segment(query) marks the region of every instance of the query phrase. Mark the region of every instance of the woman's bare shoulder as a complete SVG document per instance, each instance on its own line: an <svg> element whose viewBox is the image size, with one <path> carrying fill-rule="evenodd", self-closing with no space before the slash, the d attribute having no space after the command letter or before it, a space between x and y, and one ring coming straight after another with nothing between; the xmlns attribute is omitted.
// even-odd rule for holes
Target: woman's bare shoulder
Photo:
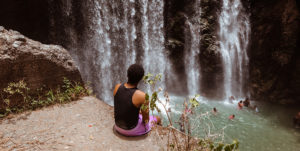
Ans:
<svg viewBox="0 0 300 151"><path fill-rule="evenodd" d="M132 98L133 103L136 107L140 107L145 101L145 93L144 92L140 90L136 90L133 96L133 100Z"/></svg>
<svg viewBox="0 0 300 151"><path fill-rule="evenodd" d="M136 90L135 94L138 98L139 97L145 98L145 93L144 92L140 90Z"/></svg>
<svg viewBox="0 0 300 151"><path fill-rule="evenodd" d="M113 95L115 96L115 95L117 91L121 85L122 84L117 84L114 89Z"/></svg>

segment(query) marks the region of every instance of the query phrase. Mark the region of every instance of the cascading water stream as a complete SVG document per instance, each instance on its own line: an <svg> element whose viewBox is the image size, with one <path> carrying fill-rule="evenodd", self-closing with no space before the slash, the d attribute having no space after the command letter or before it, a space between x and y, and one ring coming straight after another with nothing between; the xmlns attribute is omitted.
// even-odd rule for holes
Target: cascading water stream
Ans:
<svg viewBox="0 0 300 151"><path fill-rule="evenodd" d="M195 13L193 17L189 19L187 19L185 27L185 66L187 77L187 86L189 94L190 95L194 95L199 93L200 88L200 66L199 62L200 44L200 23L201 9L200 4L201 0L197 0L194 5L194 9Z"/></svg>
<svg viewBox="0 0 300 151"><path fill-rule="evenodd" d="M169 68L166 67L169 65L167 57L164 51L165 51L164 42L165 41L164 37L163 28L164 24L163 11L164 5L163 1L159 0L147 1L149 0L140 0L142 7L141 11L142 15L142 26L143 44L144 54L143 61L143 65L144 63L146 73L149 72L153 74L157 74L161 73L165 76L166 73L170 74L172 73L165 71ZM163 82L162 88L165 88L165 82Z"/></svg>
<svg viewBox="0 0 300 151"><path fill-rule="evenodd" d="M219 17L220 29L219 33L220 45L220 51L222 55L223 62L224 68L224 83L225 97L227 98L230 96L241 97L245 97L247 94L245 86L247 78L248 72L248 59L247 50L249 38L250 31L249 18L247 14L243 10L242 3L238 0L223 0L222 12Z"/></svg>
<svg viewBox="0 0 300 151"><path fill-rule="evenodd" d="M185 87L189 95L199 94L201 82L199 55L200 51L200 25L201 11L200 0L193 2L193 8L187 18L185 24L184 37L185 35L184 55L179 57L183 57L185 73L181 73L188 79L177 79L172 70L164 45L165 41L164 36L164 1L156 0L149 1L145 0L126 0L122 1L114 0L110 1L100 0L93 0L81 1L80 6L80 12L75 12L74 8L76 4L71 0L62 1L62 8L63 16L71 22L64 29L69 39L68 47L80 70L84 81L90 81L96 95L101 99L112 104L112 97L111 93L115 84L126 81L126 70L132 63L138 63L143 64L147 74L149 72L156 74L161 72L165 78L161 84L164 89L168 83L169 92L173 85ZM246 51L248 43L249 31L249 20L247 15L243 11L242 5L239 0L223 0L222 12L219 17L220 27L219 38L220 36L220 50L222 55L224 67L224 84L226 97L233 95L237 97L245 96L244 84L248 74L247 69L248 59ZM78 29L73 21L76 20L76 13L83 14L80 21L84 21L83 29ZM185 81L179 85L173 84L181 80Z"/></svg>
<svg viewBox="0 0 300 151"><path fill-rule="evenodd" d="M116 0L109 1L101 0L93 0L81 1L77 4L70 0L61 1L61 7L62 17L71 22L64 29L68 41L67 46L71 54L77 63L84 81L89 82L95 93L99 98L112 105L112 92L115 84L127 81L126 69L133 63L138 63L143 65L146 73L163 74L163 78L160 87L170 92L177 89L174 85L187 89L188 95L194 95L200 92L200 64L199 60L200 46L200 25L201 11L200 0L193 2L193 8L192 12L186 20L184 33L185 37L184 55L179 57L183 57L185 73L183 73L187 79L177 79L174 73L164 45L166 41L164 35L164 1L158 0L126 0L122 1ZM83 21L84 26L80 30L76 25L76 18L78 14L83 16L78 20ZM80 11L77 10L76 4L80 6ZM140 86L143 90L148 89L142 85ZM185 81L182 83L177 81ZM54 6L54 1L51 1Z"/></svg>
<svg viewBox="0 0 300 151"><path fill-rule="evenodd" d="M86 25L85 29L82 29L84 42L79 45L75 34L74 26L67 26L66 31L69 37L72 37L69 47L71 53L78 65L84 81L89 81L96 95L101 99L110 104L113 104L112 93L115 84L127 81L127 77L126 69L132 64L135 63L143 64L146 73L163 74L168 73L169 75L173 73L166 71L170 69L167 58L165 54L164 42L165 42L163 29L164 25L163 14L164 2L160 0L125 0L121 1L115 0L110 1L104 0L86 0L82 4L81 12ZM62 1L63 16L71 20L75 20L72 15L72 8L74 4L70 1ZM165 82L163 82L163 88Z"/></svg>

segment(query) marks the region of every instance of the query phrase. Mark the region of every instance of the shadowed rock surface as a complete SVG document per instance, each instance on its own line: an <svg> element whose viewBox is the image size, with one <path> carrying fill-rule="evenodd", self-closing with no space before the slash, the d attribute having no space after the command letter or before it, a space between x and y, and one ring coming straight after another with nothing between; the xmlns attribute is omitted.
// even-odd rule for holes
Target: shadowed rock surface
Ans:
<svg viewBox="0 0 300 151"><path fill-rule="evenodd" d="M221 54L219 50L218 33L219 24L218 21L222 2L215 0L201 0L201 7L202 11L201 16L201 32L200 55L201 75L202 77L201 82L201 91L203 95L209 98L222 98L224 94L222 93L224 88L223 88L224 78L223 73L224 71L221 58Z"/></svg>
<svg viewBox="0 0 300 151"><path fill-rule="evenodd" d="M300 21L299 6L300 2L295 0L276 0L272 1L266 0L251 0L250 3L252 32L251 36L250 57L250 85L252 98L253 97L258 100L273 101L283 103L300 103L300 77L299 79L300 71Z"/></svg>
<svg viewBox="0 0 300 151"><path fill-rule="evenodd" d="M55 89L63 84L63 78L65 77L72 81L83 83L78 69L67 50L66 50L60 46L54 45L45 45L27 38L16 31L10 30L9 31L0 26L0 70L1 68L0 77L0 88L1 92L9 83L13 82L17 82L23 79L29 88L34 90L40 88L51 89ZM3 100L0 101L0 107L3 102Z"/></svg>

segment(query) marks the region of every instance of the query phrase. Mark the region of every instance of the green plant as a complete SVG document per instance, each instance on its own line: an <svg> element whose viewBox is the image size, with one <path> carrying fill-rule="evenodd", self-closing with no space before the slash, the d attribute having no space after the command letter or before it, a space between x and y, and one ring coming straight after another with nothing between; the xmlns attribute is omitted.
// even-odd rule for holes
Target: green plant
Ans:
<svg viewBox="0 0 300 151"><path fill-rule="evenodd" d="M62 104L78 99L79 97L86 96L91 94L91 90L80 84L76 82L72 82L66 78L63 78L63 84L55 90L50 89L49 91L44 88L40 88L35 90L31 90L23 80L16 82L9 83L8 86L1 91L0 92L2 100L3 100L4 110L0 108L0 118L4 117L11 113L18 113L22 112L26 110L34 110L40 108L58 103Z"/></svg>
<svg viewBox="0 0 300 151"><path fill-rule="evenodd" d="M4 99L5 103L10 104L9 101L10 103L10 98L16 95L21 95L23 97L23 101L26 102L30 99L30 95L29 97L28 92L31 89L29 88L28 88L26 83L22 80L16 83L9 83L7 87L3 89L5 90L2 90L8 94L6 99Z"/></svg>

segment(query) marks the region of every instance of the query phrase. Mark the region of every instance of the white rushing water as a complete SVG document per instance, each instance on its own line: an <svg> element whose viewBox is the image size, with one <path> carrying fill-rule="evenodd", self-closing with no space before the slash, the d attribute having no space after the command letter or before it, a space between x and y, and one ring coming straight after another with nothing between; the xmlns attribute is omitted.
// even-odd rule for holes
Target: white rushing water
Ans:
<svg viewBox="0 0 300 151"><path fill-rule="evenodd" d="M115 84L127 81L127 69L131 64L136 63L142 64L145 69L145 73L151 73L156 74L160 73L164 74L170 69L167 57L164 52L165 51L164 42L165 42L163 29L164 25L163 11L164 5L163 1L159 0L122 0L124 1L113 0L109 1L105 0L86 0L82 5L81 11L86 27L82 29L84 42L80 47L76 38L74 26L67 26L66 32L72 39L69 45L71 54L77 63L84 81L89 81L96 95L109 104L113 104L112 92ZM72 3L69 1L63 1L62 9L65 17L74 19L72 15ZM163 81L162 88L165 85Z"/></svg>
<svg viewBox="0 0 300 151"><path fill-rule="evenodd" d="M165 41L164 34L164 1L160 0L113 0L109 1L105 0L90 0L82 1L78 4L70 0L62 1L61 11L64 13L62 17L67 19L67 24L64 29L69 43L67 44L72 56L77 63L84 81L90 82L95 94L102 100L110 104L113 102L112 93L115 84L127 81L126 69L133 63L138 63L143 65L146 73L151 73L155 74L162 73L164 77L161 84L161 88L168 88L168 91L176 90L175 86L183 89L187 89L188 95L200 94L201 79L200 64L199 60L200 50L201 31L200 27L201 11L201 0L196 0L193 5L194 7L190 14L186 14L186 19L184 33L185 38L184 53L183 58L183 62L177 62L184 64L185 73L176 73L184 75L185 79L178 79L179 75L174 75L166 50L164 46ZM237 97L244 97L245 93L243 87L247 72L248 57L246 52L250 30L248 16L243 13L242 5L239 0L224 0L221 14L219 19L220 23L220 44L222 56L224 63L224 72L226 97L233 95ZM75 21L79 14L82 15L79 21L83 21L82 26L76 26L79 20ZM77 29L81 27L84 29Z"/></svg>
<svg viewBox="0 0 300 151"><path fill-rule="evenodd" d="M141 10L142 18L142 26L143 44L144 56L143 61L143 65L144 63L146 73L149 72L153 74L160 74L158 73L165 75L171 72L167 72L167 65L169 65L167 56L166 56L164 50L165 52L164 42L164 40L165 42L163 29L164 23L163 13L164 5L163 1L159 0L154 0L150 1L146 0L140 0L142 6ZM165 83L163 82L161 87L165 88Z"/></svg>
<svg viewBox="0 0 300 151"><path fill-rule="evenodd" d="M249 38L250 30L249 16L244 12L242 4L240 0L223 0L222 9L219 19L220 29L219 33L220 43L220 49L222 56L224 67L224 83L225 97L227 98L230 96L240 97L244 97L248 95L245 89L245 83L247 79L248 71L248 61L247 50Z"/></svg>
<svg viewBox="0 0 300 151"><path fill-rule="evenodd" d="M200 66L199 62L200 44L200 26L201 8L200 4L201 0L197 0L194 5L194 9L195 13L192 18L188 18L185 24L185 68L187 76L187 86L189 94L190 95L200 94Z"/></svg>

